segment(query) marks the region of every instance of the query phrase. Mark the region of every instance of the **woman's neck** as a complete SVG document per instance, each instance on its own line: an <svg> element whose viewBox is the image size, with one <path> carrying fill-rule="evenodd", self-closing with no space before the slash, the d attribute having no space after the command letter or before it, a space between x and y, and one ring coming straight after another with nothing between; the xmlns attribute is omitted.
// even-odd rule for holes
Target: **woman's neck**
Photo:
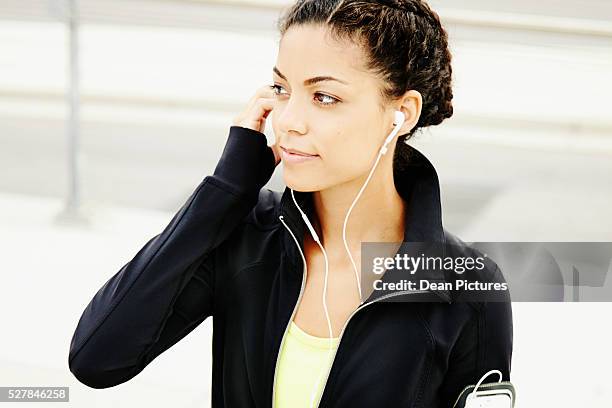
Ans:
<svg viewBox="0 0 612 408"><path fill-rule="evenodd" d="M360 256L361 242L402 242L404 235L405 203L395 188L393 177L393 170L391 165L384 165L380 162L362 194L353 208L347 222L346 233L346 240L354 259ZM339 263L350 262L346 253L342 234L344 221L350 206L367 178L367 173L362 177L313 193L313 203L316 216L313 222L329 257Z"/></svg>

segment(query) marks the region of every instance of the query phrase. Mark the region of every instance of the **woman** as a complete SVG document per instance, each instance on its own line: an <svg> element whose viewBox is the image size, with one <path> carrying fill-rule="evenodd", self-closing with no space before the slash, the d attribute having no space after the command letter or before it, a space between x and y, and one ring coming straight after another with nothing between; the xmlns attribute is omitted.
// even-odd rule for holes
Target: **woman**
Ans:
<svg viewBox="0 0 612 408"><path fill-rule="evenodd" d="M442 228L439 184L435 169L421 153L404 143L417 129L438 124L452 115L451 60L446 34L437 15L421 0L372 1L302 0L286 10L279 23L281 35L278 57L273 72L274 85L260 88L240 115L234 119L225 147L213 174L205 178L162 232L151 240L98 291L81 317L70 346L69 368L82 383L95 388L106 388L130 380L150 362L189 333L208 316L213 316L213 356L212 407L452 407L463 388L477 382L487 370L496 369L509 381L512 346L512 319L509 298L502 302L459 302L448 290L422 291L387 302L374 296L360 283L361 242L447 242L469 254L466 244ZM286 187L282 194L263 187L282 160ZM269 117L277 140L268 147L263 131ZM491 262L483 273L501 280L499 270ZM384 140L393 135L387 154L380 154Z"/></svg>

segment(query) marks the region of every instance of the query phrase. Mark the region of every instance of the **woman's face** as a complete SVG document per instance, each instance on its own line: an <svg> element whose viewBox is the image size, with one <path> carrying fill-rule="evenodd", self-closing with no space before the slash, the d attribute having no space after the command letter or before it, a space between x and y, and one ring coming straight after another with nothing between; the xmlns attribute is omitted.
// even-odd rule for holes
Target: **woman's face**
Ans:
<svg viewBox="0 0 612 408"><path fill-rule="evenodd" d="M271 113L273 130L280 149L294 149L314 156L299 162L282 152L285 185L297 191L318 191L362 176L369 171L385 138L392 129L393 107L381 112L379 89L382 84L377 76L365 71L365 54L357 44L346 42L339 43L326 36L326 28L312 25L292 26L281 39L276 65L273 71L276 99L275 106ZM392 157L393 141L386 156ZM336 79L315 79L314 78L331 77Z"/></svg>

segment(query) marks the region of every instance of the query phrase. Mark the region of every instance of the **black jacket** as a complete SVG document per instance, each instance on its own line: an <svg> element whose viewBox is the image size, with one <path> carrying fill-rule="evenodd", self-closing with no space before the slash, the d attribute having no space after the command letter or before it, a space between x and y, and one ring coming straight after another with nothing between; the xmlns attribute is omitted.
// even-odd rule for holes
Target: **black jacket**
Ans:
<svg viewBox="0 0 612 408"><path fill-rule="evenodd" d="M148 241L141 250L99 289L82 314L70 345L69 368L79 381L92 388L106 388L128 381L140 372L155 358L189 333L207 317L213 316L212 377L212 407L272 407L276 361L281 342L304 287L304 265L297 243L308 231L293 202L288 187L282 194L263 187L274 172L274 157L263 133L232 125L221 157L213 173L203 180L161 233ZM427 292L435 301L388 302L369 299L352 314L345 327L318 407L431 407L450 408L463 388L476 382L489 369L500 369L504 380L509 380L512 349L512 318L510 302L457 302L447 290ZM405 241L446 240L467 249L466 244L442 228L439 181L434 167L421 153L411 147L411 159L398 164L395 176L396 189L407 202ZM312 211L311 193L294 192L303 210ZM495 265L485 271L499 277L500 271Z"/></svg>

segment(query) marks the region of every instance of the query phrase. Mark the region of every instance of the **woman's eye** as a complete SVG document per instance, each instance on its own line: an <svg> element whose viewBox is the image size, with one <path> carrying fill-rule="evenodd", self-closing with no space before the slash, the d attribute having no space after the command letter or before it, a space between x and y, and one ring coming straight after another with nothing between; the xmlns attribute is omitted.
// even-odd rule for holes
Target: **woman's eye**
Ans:
<svg viewBox="0 0 612 408"><path fill-rule="evenodd" d="M280 89L282 89L282 86L281 85L273 84L272 86L273 92L274 90L275 95L280 95L279 90Z"/></svg>
<svg viewBox="0 0 612 408"><path fill-rule="evenodd" d="M319 93L315 93L315 99L318 104L324 106L330 106L335 104L339 102L339 100L335 98L325 94ZM286 95L288 93L281 93L281 90L285 90L282 86L277 84L272 84L272 88L276 96Z"/></svg>
<svg viewBox="0 0 612 408"><path fill-rule="evenodd" d="M326 94L316 93L316 97L315 97L320 105L328 106L333 105L339 102L339 100ZM319 95L323 99L318 99Z"/></svg>

